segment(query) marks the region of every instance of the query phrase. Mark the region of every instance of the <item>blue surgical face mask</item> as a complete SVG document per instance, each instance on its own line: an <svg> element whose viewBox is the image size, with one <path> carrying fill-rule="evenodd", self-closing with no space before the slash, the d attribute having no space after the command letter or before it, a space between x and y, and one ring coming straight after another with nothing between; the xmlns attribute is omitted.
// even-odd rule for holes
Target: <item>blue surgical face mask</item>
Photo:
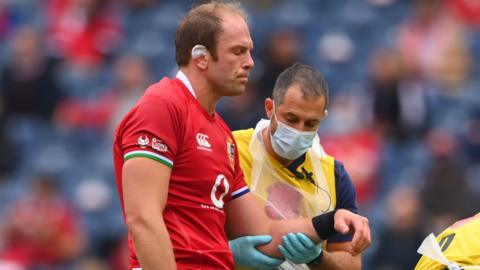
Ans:
<svg viewBox="0 0 480 270"><path fill-rule="evenodd" d="M270 138L273 149L278 155L286 159L290 160L294 160L300 157L312 146L314 137L315 137L317 131L300 131L293 128L284 123L280 122L276 116L274 111L273 117L276 118L277 128L274 134L270 134Z"/></svg>

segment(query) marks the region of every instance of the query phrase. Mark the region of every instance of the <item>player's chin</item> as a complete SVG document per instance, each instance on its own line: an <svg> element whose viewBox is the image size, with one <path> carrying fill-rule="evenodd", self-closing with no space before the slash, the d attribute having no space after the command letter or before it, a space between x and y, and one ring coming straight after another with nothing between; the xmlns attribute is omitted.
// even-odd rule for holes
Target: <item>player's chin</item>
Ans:
<svg viewBox="0 0 480 270"><path fill-rule="evenodd" d="M246 88L246 83L244 84L237 84L229 90L228 96L237 96L241 95L245 92Z"/></svg>

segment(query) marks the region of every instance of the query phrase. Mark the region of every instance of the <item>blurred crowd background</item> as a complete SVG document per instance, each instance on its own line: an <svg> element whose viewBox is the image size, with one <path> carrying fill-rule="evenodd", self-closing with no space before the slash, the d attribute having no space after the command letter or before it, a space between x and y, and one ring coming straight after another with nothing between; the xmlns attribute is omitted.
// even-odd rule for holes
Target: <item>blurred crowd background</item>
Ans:
<svg viewBox="0 0 480 270"><path fill-rule="evenodd" d="M425 236L431 232L437 233L454 221L480 211L480 67L476 59L480 59L480 0L341 0L246 0L242 2L249 15L256 63L247 92L241 97L223 99L217 108L232 129L253 127L264 114L263 100L271 94L275 79L282 70L297 61L313 65L323 73L329 85L331 98L328 117L322 122L320 131L321 141L327 152L343 162L355 182L361 213L370 218L374 245L365 253L363 269L412 269L419 257L416 250ZM115 127L149 84L165 76L174 76L177 69L174 59L173 35L179 19L195 1L174 0L0 0L0 269L42 269L106 270L126 269L127 258L123 220L115 185L112 158L112 135Z"/></svg>

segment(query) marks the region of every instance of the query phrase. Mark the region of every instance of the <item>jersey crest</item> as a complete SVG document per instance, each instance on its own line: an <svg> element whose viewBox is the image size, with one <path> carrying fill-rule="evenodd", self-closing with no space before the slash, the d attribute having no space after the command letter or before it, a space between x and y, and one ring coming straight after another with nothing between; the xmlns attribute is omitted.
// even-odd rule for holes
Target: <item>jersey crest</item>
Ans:
<svg viewBox="0 0 480 270"><path fill-rule="evenodd" d="M231 167L234 168L235 164L235 145L233 141L229 136L227 139L227 151Z"/></svg>

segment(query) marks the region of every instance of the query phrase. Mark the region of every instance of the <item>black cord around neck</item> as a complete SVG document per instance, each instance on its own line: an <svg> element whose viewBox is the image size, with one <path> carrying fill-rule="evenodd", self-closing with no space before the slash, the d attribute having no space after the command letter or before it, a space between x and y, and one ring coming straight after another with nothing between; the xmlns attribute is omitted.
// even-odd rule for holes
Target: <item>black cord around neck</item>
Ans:
<svg viewBox="0 0 480 270"><path fill-rule="evenodd" d="M301 180L305 179L305 175L301 172L294 170L296 171L292 171L292 172L296 178L300 179Z"/></svg>

